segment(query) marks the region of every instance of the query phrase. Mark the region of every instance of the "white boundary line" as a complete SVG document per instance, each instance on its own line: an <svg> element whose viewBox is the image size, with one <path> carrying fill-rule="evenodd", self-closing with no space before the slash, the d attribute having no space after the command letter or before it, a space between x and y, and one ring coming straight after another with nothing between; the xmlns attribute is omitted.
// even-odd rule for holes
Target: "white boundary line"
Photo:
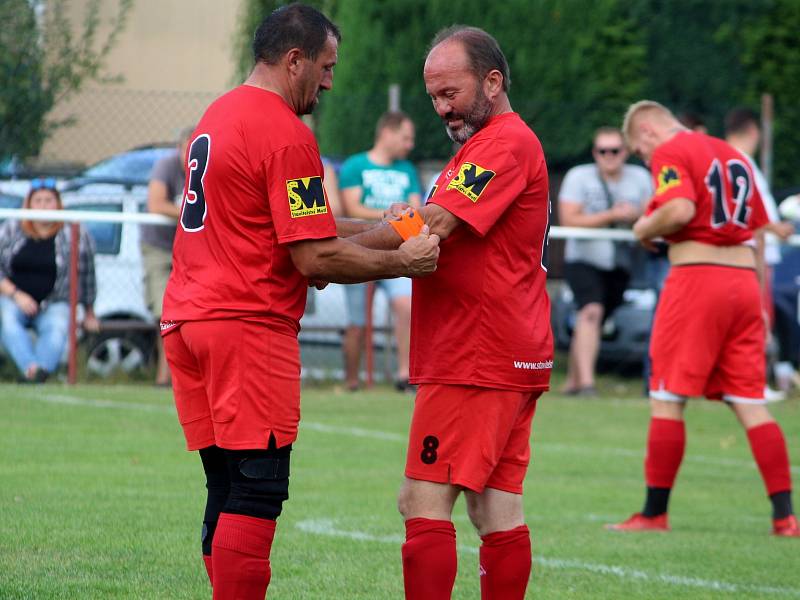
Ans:
<svg viewBox="0 0 800 600"><path fill-rule="evenodd" d="M174 406L116 401L102 399L82 399L63 394L30 394L29 398L56 404L97 408L138 410L150 412L175 414ZM319 432L403 443L407 442L407 436L397 433L353 427L345 427L301 420L300 429ZM575 445L534 441L531 451L558 452L566 452L595 455L599 452L603 454L633 458L643 458L643 451L632 450L623 448L607 447L600 449ZM755 469L755 463L751 461L696 455L686 455L683 461L718 466ZM800 466L790 466L792 474L800 474Z"/></svg>
<svg viewBox="0 0 800 600"><path fill-rule="evenodd" d="M765 594L800 597L800 589L775 586L764 586L727 582L716 580L660 573L652 573L635 569L571 559L553 559L535 555L532 562L546 568L585 571L602 575L611 575L624 579L631 579L653 584L659 583L677 586L689 587L733 593ZM356 530L345 530L337 528L333 519L308 519L296 523L296 528L306 533L334 537L341 537L363 542L374 542L399 545L404 541L402 535L391 535L379 536ZM465 545L458 545L458 551L464 554L478 554L478 548Z"/></svg>

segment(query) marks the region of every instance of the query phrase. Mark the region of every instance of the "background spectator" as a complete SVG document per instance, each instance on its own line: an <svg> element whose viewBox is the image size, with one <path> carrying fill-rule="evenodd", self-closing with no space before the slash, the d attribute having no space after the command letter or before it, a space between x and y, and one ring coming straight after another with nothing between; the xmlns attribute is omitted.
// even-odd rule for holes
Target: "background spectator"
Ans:
<svg viewBox="0 0 800 600"><path fill-rule="evenodd" d="M415 168L406 158L414 146L414 124L407 115L401 112L391 112L383 114L377 122L374 145L369 151L353 155L345 161L340 172L342 199L346 217L378 221L392 204L403 202L415 207L420 206L420 188ZM411 280L406 278L377 281L376 286L387 294L392 312L397 349L397 367L395 385L400 392L411 388L408 383L411 301ZM366 283L346 286L348 317L348 323L343 342L346 383L349 390L359 388L359 378L361 351L364 341Z"/></svg>
<svg viewBox="0 0 800 600"><path fill-rule="evenodd" d="M331 212L334 217L340 217L344 215L344 212L341 201L338 176L334 166L329 160L322 158L324 175L323 186L327 197Z"/></svg>
<svg viewBox="0 0 800 600"><path fill-rule="evenodd" d="M574 295L578 311L570 346L567 376L564 393L594 395L594 371L599 348L602 322L621 304L630 276L632 253L631 244L601 240L586 240L568 239L565 248L565 275ZM559 213L561 225L571 227L629 227L641 212L642 205L652 194L649 174L643 167L625 164L628 156L621 132L617 128L603 127L595 132L592 152L594 163L577 166L569 170L564 179L559 195Z"/></svg>
<svg viewBox="0 0 800 600"><path fill-rule="evenodd" d="M66 346L69 322L69 279L71 230L60 222L21 220L8 220L0 226L0 306L2 313L1 340L22 375L24 382L44 382L57 368ZM81 229L79 244L79 301L85 309L84 328L97 332L98 327L93 308L96 293L93 243L86 231ZM52 179L34 179L22 209L62 210L61 198ZM27 327L32 327L36 333L36 343L32 342Z"/></svg>
<svg viewBox="0 0 800 600"><path fill-rule="evenodd" d="M777 207L768 182L753 158L759 146L761 138L760 120L755 112L745 107L737 107L728 112L725 118L725 140L745 156L754 174L756 186L760 194L770 222L766 229L764 257L766 265L762 285L763 304L768 318L768 330L771 331L775 323L775 312L772 291L773 272L775 265L781 262L781 254L777 237L786 239L794 230L790 223L781 222ZM765 392L766 399L774 401L783 399L783 392L766 387Z"/></svg>
<svg viewBox="0 0 800 600"><path fill-rule="evenodd" d="M689 111L682 113L678 117L678 121L689 129L693 131L706 134L708 133L708 129L704 119L699 114Z"/></svg>
<svg viewBox="0 0 800 600"><path fill-rule="evenodd" d="M162 225L141 225L141 246L145 278L145 289L148 306L157 323L161 318L163 296L172 266L172 248L176 228ZM153 167L148 188L147 207L149 212L168 216L178 221L185 180L184 160L187 142L194 129L194 125L180 130L176 141L177 149L175 153L161 159ZM170 372L165 358L161 337L156 335L157 364L156 385L166 386L170 385Z"/></svg>

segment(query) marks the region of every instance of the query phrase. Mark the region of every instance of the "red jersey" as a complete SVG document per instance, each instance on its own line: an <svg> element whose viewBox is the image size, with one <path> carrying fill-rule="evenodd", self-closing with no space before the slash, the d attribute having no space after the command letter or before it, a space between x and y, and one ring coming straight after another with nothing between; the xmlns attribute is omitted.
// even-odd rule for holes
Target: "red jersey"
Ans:
<svg viewBox="0 0 800 600"><path fill-rule="evenodd" d="M695 203L696 211L692 220L678 232L664 237L669 243L690 240L720 246L740 244L752 238L752 232L769 222L747 158L723 140L695 132L683 131L656 148L650 163L654 184L655 194L647 209L647 215L674 198L685 198Z"/></svg>
<svg viewBox="0 0 800 600"><path fill-rule="evenodd" d="M336 227L322 186L323 170L316 141L313 135L281 97L264 89L243 85L220 97L209 106L192 136L187 152L187 176L182 209L173 250L173 268L164 297L162 331L169 331L173 322L234 318L259 318L277 328L296 335L305 305L307 282L293 264L287 246L292 241L336 237Z"/></svg>
<svg viewBox="0 0 800 600"><path fill-rule="evenodd" d="M442 206L464 222L442 244L437 269L433 274L413 281L410 367L412 382L472 385L509 390L527 391L548 388L553 356L549 298L545 290L546 272L543 262L549 224L548 174L540 141L515 112L495 116L460 149L440 175L427 202Z"/></svg>

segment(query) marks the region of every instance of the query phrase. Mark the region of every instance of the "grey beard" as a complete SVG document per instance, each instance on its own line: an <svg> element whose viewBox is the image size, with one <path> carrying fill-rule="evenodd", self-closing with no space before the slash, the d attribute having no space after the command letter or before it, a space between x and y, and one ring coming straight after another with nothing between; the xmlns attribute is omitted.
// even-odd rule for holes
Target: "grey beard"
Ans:
<svg viewBox="0 0 800 600"><path fill-rule="evenodd" d="M445 125L445 128L448 136L453 142L464 145L480 128L471 123L466 123L457 131L452 130L449 126Z"/></svg>

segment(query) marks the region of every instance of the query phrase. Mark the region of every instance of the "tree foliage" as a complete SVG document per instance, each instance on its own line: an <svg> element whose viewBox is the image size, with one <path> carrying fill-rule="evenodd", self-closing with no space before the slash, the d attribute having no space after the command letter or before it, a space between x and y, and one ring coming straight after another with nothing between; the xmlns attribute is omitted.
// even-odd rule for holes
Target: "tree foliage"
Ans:
<svg viewBox="0 0 800 600"><path fill-rule="evenodd" d="M91 0L87 3L84 20L77 30L66 16L67 0L1 0L0 5L0 158L12 156L27 157L36 155L47 136L53 129L67 122L47 121L47 115L55 104L81 89L88 81L105 82L115 79L104 73L104 61L122 31L133 0L120 0L108 34L100 40L100 0Z"/></svg>
<svg viewBox="0 0 800 600"><path fill-rule="evenodd" d="M662 102L677 112L694 112L705 118L712 133L721 136L724 113L742 103L757 109L760 93L770 91L776 97L776 184L787 184L792 176L793 157L800 140L800 104L796 102L800 85L800 54L796 50L796 26L800 21L800 3L795 0L640 0L634 3L629 0L507 0L501 3L465 0L457 4L443 0L330 0L313 2L338 24L343 36L332 92L324 96L316 119L318 136L323 153L342 156L370 147L377 118L388 106L388 85L398 83L402 90L402 107L417 123L417 145L413 159L447 157L451 146L423 88L422 69L429 42L437 31L456 22L480 26L496 36L510 63L512 79L510 95L512 105L540 136L551 166L560 169L587 158L593 130L602 125L618 125L629 103L646 97ZM248 41L240 65L252 66L249 43L258 20L281 3L274 0L248 0L239 38Z"/></svg>
<svg viewBox="0 0 800 600"><path fill-rule="evenodd" d="M767 92L774 96L775 112L774 146L775 152L773 181L775 188L797 186L800 181L797 171L798 160L797 155L800 143L800 54L797 50L797 27L800 22L800 4L795 0L776 0L757 18L752 20L743 31L742 63L749 73L746 91L750 105L757 106L761 94Z"/></svg>

